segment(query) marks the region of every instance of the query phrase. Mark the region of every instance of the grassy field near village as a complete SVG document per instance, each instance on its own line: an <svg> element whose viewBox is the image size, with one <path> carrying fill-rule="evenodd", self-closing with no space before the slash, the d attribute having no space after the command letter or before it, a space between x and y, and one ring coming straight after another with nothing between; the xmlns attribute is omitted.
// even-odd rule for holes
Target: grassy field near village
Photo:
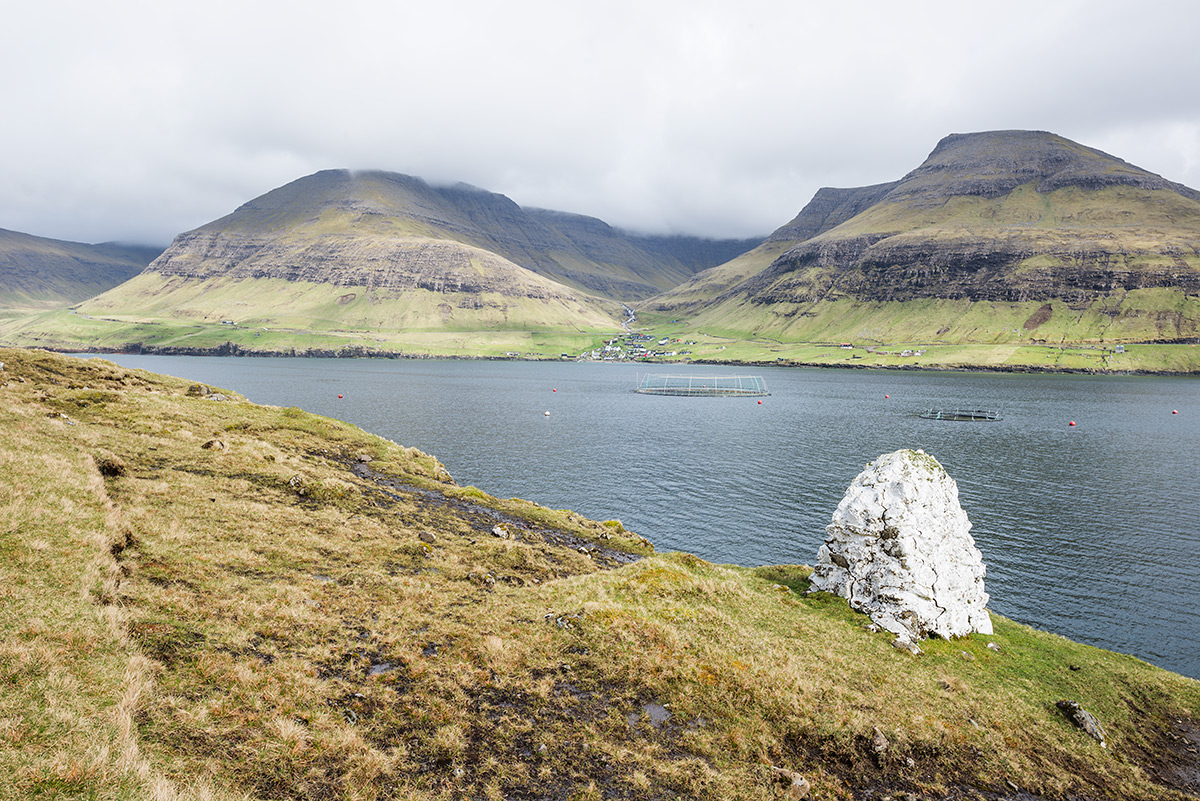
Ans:
<svg viewBox="0 0 1200 801"><path fill-rule="evenodd" d="M0 340L24 347L37 347L63 351L130 351L171 348L206 351L232 345L244 351L268 353L356 351L365 354L396 354L402 356L560 358L563 352L573 356L598 345L617 330L606 334L529 330L480 330L380 331L327 329L323 330L254 327L156 318L102 319L63 310L45 313L33 327L26 320L6 326L0 319ZM11 333L20 324L20 332Z"/></svg>
<svg viewBox="0 0 1200 801"><path fill-rule="evenodd" d="M298 409L256 406L229 392L91 360L8 348L0 356L0 799L669 799L786 799L777 767L805 776L813 798L1015 798L1195 799L1200 716L1200 683L1121 655L1082 645L994 616L995 635L924 643L921 658L899 651L835 596L805 593L810 570L803 565L744 567L712 564L685 553L663 554L616 521L602 522L457 485L433 456ZM1108 735L1107 749L1070 724L1054 704L1074 699L1096 715Z"/></svg>
<svg viewBox="0 0 1200 801"><path fill-rule="evenodd" d="M617 326L606 332L484 330L397 331L273 329L166 319L99 319L64 309L42 314L34 326L26 317L0 323L0 341L15 345L65 351L127 351L173 349L210 352L233 347L243 353L381 355L420 357L557 359L577 357L624 333ZM851 341L793 342L721 332L699 331L680 322L650 315L637 320L632 329L669 342L651 347L663 353L652 360L678 364L691 361L859 367L950 369L1047 370L1200 373L1200 347L1194 344L1125 344L1119 350L1113 342L951 342L855 340Z"/></svg>

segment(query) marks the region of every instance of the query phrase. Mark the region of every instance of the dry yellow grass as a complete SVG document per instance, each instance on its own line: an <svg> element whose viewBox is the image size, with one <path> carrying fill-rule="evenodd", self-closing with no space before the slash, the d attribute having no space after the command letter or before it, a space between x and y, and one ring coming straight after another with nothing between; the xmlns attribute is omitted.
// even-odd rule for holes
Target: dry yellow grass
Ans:
<svg viewBox="0 0 1200 801"><path fill-rule="evenodd" d="M1200 718L1198 682L996 618L995 637L930 642L920 660L896 651L837 598L806 594L806 567L720 567L685 554L658 555L624 528L456 486L434 458L351 427L294 410L207 399L205 389L104 363L1 350L0 397L0 798L195 799L384 799L783 798L772 764L802 772L819 800L908 792L914 797L995 797L1019 788L1045 798L1186 798L1161 782L1177 728ZM1110 737L1106 751L1068 724L1053 704L1074 697L1099 716ZM872 745L876 728L889 742L882 752Z"/></svg>

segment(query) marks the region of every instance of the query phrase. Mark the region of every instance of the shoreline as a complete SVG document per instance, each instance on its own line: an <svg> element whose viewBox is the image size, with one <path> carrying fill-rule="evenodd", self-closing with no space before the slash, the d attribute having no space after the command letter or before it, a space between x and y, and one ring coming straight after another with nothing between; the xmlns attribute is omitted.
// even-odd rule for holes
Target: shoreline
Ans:
<svg viewBox="0 0 1200 801"><path fill-rule="evenodd" d="M206 348L196 347L139 345L136 350L132 348L81 347L73 348L43 346L34 348L61 354L84 353L100 355L203 356L245 358L321 358L470 361L560 362L569 360L558 357L531 358L522 356L429 354L374 350L353 346L336 349L315 348L280 350L246 349L230 341L219 346ZM1102 370L1073 367L1057 367L1041 365L932 365L838 364L802 361L773 361L697 359L684 362L679 361L647 359L620 363L658 365L703 365L707 366L803 368L932 372L1061 374L1074 375L1188 377L1200 376L1200 370L1186 371L1132 369L1128 370Z"/></svg>

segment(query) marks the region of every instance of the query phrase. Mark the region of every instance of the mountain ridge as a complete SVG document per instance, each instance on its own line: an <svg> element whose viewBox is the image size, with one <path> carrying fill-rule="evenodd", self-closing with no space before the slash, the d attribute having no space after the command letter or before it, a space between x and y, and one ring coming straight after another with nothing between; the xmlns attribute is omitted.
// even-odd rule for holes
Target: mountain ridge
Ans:
<svg viewBox="0 0 1200 801"><path fill-rule="evenodd" d="M115 286L139 273L162 252L162 248L112 242L89 244L58 240L0 228L0 309L46 309L65 306L79 302Z"/></svg>
<svg viewBox="0 0 1200 801"><path fill-rule="evenodd" d="M342 213L365 229L375 223L378 235L440 237L489 251L520 266L574 288L615 299L628 300L657 293L726 256L731 248L752 247L749 240L707 240L697 237L648 237L621 231L594 217L567 212L523 208L506 196L466 184L437 186L414 176L382 171L324 170L285 184L243 204L230 214L180 235L163 256L168 261L181 255L193 264L203 259L193 251L204 248L206 238L230 232L242 237L260 237L246 244L255 248L264 238L277 238L289 230L301 235L309 225L317 235L329 233L321 229L322 217ZM225 261L217 261L209 269L220 269Z"/></svg>

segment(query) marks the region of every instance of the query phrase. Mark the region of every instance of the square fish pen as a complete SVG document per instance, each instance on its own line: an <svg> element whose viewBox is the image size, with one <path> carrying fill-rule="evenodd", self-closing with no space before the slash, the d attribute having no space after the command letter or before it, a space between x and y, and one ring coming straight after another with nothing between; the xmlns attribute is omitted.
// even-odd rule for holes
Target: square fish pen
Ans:
<svg viewBox="0 0 1200 801"><path fill-rule="evenodd" d="M694 376L670 374L649 374L641 377L635 392L642 394L681 396L764 396L769 395L766 384L761 376Z"/></svg>

